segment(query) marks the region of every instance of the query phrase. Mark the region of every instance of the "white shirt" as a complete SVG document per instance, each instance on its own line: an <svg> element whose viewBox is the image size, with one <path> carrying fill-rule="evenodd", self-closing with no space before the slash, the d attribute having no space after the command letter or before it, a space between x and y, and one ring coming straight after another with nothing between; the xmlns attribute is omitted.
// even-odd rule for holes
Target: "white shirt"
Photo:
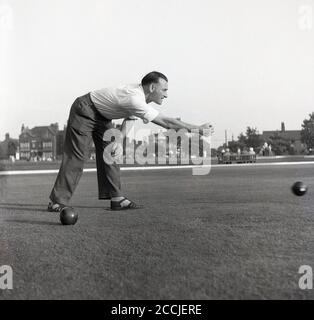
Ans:
<svg viewBox="0 0 314 320"><path fill-rule="evenodd" d="M159 112L151 106L146 103L144 91L142 86L138 84L131 84L118 87L110 87L97 90L90 92L91 99L94 104L96 108L105 118L110 119L116 119L127 118L130 116L134 116L138 117L142 119L145 124L153 120L158 116Z"/></svg>

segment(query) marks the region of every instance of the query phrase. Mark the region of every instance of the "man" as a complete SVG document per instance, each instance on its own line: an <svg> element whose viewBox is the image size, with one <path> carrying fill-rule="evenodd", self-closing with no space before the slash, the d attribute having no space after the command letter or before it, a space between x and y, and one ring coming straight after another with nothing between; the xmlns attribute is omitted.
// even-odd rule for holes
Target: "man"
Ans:
<svg viewBox="0 0 314 320"><path fill-rule="evenodd" d="M87 155L89 142L92 138L95 144L99 200L111 199L111 210L121 210L136 209L140 207L132 201L124 197L121 190L120 175L120 169L117 163L108 164L103 157L104 150L109 142L104 141L103 137L106 130L112 128L112 119L127 119L134 116L142 119L145 123L152 122L164 128L177 130L182 129L210 129L211 125L207 123L201 126L188 124L174 118L165 117L148 104L152 102L161 105L168 94L168 78L161 73L155 71L146 75L139 84L97 90L76 99L71 108L65 138L63 160L55 183L50 196L51 201L48 206L48 211L58 212L68 204L82 175L84 162ZM119 148L113 148L113 153L119 153Z"/></svg>

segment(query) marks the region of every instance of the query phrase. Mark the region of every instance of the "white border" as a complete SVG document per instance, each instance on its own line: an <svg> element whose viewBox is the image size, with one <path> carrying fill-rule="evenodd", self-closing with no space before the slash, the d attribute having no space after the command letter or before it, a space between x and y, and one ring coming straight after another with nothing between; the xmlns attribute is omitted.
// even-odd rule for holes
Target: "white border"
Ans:
<svg viewBox="0 0 314 320"><path fill-rule="evenodd" d="M280 162L258 163L251 163L229 164L202 165L204 166L196 165L162 166L153 166L131 167L121 167L121 171L133 171L156 170L173 170L180 169L203 168L215 168L238 167L242 167L265 166L275 166L298 165L313 165L314 161L302 161L297 162ZM4 171L0 171L0 176L26 175L43 174L55 174L59 172L59 169L53 169L49 170L26 170ZM83 172L96 172L96 168L86 168Z"/></svg>

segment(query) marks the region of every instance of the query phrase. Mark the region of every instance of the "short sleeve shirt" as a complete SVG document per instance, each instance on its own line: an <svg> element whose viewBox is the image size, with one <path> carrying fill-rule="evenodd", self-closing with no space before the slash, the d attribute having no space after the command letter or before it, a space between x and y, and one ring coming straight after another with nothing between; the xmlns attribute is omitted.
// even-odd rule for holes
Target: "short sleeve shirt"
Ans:
<svg viewBox="0 0 314 320"><path fill-rule="evenodd" d="M142 119L145 124L153 120L158 116L159 112L153 107L146 103L145 96L143 88L140 84L131 84L118 87L110 87L97 90L90 92L91 98L96 108L101 114L103 116L108 119L116 119L127 118L130 116L135 116Z"/></svg>

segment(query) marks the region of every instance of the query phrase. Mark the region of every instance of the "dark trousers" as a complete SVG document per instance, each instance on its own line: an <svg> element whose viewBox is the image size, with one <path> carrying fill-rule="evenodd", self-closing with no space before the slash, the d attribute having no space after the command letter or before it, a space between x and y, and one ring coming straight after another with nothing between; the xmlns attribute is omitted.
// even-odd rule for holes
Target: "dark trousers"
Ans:
<svg viewBox="0 0 314 320"><path fill-rule="evenodd" d="M112 128L112 122L99 114L90 98L90 93L76 99L72 105L66 131L63 157L60 169L58 175L51 193L50 198L53 202L66 205L68 204L77 186L82 175L84 162L88 155L88 149L92 138L95 145L99 199L109 199L113 197L121 196L120 169L119 164L107 164L103 158L103 153L104 149L110 142L103 141L104 132L108 129Z"/></svg>

